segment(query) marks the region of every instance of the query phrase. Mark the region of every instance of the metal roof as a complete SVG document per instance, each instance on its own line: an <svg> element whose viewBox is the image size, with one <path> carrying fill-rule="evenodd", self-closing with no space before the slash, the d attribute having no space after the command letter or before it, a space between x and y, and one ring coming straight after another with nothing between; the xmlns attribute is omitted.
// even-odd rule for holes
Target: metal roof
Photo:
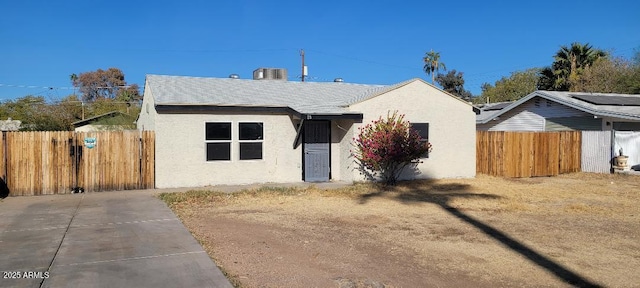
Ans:
<svg viewBox="0 0 640 288"><path fill-rule="evenodd" d="M593 94L589 95L581 94L568 94L572 97L592 104L599 105L629 106L640 106L640 97L624 96L610 96L603 94Z"/></svg>
<svg viewBox="0 0 640 288"><path fill-rule="evenodd" d="M112 117L119 116L117 115L130 116L120 111L112 111L103 114L92 117L77 121L76 121L71 124L75 127L78 127L86 125L103 118Z"/></svg>
<svg viewBox="0 0 640 288"><path fill-rule="evenodd" d="M485 124L494 118L504 114L522 104L535 97L541 97L570 107L579 110L598 116L607 117L612 117L633 120L640 120L640 106L603 105L598 105L584 101L579 98L597 95L600 97L606 97L610 96L619 97L627 97L636 99L640 99L640 95L634 94L595 93L573 92L549 91L545 91L539 90L532 93L516 101L504 108L491 114L490 117L482 117L478 116L476 119L476 124Z"/></svg>
<svg viewBox="0 0 640 288"><path fill-rule="evenodd" d="M501 110L511 104L513 102L501 102L497 103L493 103L493 105L485 105L483 108L484 111L492 111Z"/></svg>
<svg viewBox="0 0 640 288"><path fill-rule="evenodd" d="M148 75L145 89L149 89L157 105L197 105L230 106L288 107L304 114L327 114L348 112L346 107L358 99L363 99L374 95L390 86L327 82L293 82L277 80L257 80L222 78L188 77L182 76Z"/></svg>
<svg viewBox="0 0 640 288"><path fill-rule="evenodd" d="M10 118L6 119L8 120L0 120L0 131L18 131L21 125L22 121L18 120L13 120Z"/></svg>
<svg viewBox="0 0 640 288"><path fill-rule="evenodd" d="M476 122L481 121L495 119L496 115L500 114L501 110L507 107L513 103L514 102L498 102L494 103L490 103L486 104L479 108L480 112L476 117Z"/></svg>

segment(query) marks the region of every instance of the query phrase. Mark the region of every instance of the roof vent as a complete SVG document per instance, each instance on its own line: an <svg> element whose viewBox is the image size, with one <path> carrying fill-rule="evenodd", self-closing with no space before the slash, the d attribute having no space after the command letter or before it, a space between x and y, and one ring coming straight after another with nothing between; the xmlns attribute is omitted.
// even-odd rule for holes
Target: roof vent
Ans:
<svg viewBox="0 0 640 288"><path fill-rule="evenodd" d="M287 79L287 70L283 68L259 68L253 71L253 79L256 80L281 80L286 81Z"/></svg>
<svg viewBox="0 0 640 288"><path fill-rule="evenodd" d="M235 74L231 74L230 73L229 78L234 79L239 79L239 75L234 73Z"/></svg>
<svg viewBox="0 0 640 288"><path fill-rule="evenodd" d="M336 78L332 81L335 82L340 83L344 82L343 78Z"/></svg>

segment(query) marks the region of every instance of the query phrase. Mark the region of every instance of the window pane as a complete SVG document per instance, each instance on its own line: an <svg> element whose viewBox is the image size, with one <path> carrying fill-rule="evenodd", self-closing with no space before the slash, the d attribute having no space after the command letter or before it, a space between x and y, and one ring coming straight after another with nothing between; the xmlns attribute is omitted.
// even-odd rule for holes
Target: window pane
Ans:
<svg viewBox="0 0 640 288"><path fill-rule="evenodd" d="M419 134L422 139L421 141L425 146L428 141L429 135L429 123L411 123L411 129L415 130ZM420 157L422 158L429 158L429 152L426 152L425 154Z"/></svg>
<svg viewBox="0 0 640 288"><path fill-rule="evenodd" d="M207 161L226 160L230 160L230 145L229 141L224 143L206 143L207 145Z"/></svg>
<svg viewBox="0 0 640 288"><path fill-rule="evenodd" d="M219 123L213 122L215 123L206 123L206 140L231 140L231 123Z"/></svg>
<svg viewBox="0 0 640 288"><path fill-rule="evenodd" d="M262 143L258 142L251 142L247 143L240 143L240 160L262 159Z"/></svg>
<svg viewBox="0 0 640 288"><path fill-rule="evenodd" d="M261 123L255 122L257 123L239 123L239 140L262 140L263 138L263 124Z"/></svg>
<svg viewBox="0 0 640 288"><path fill-rule="evenodd" d="M429 137L429 124L427 123L411 123L411 128L417 131L420 136L424 139L428 139Z"/></svg>

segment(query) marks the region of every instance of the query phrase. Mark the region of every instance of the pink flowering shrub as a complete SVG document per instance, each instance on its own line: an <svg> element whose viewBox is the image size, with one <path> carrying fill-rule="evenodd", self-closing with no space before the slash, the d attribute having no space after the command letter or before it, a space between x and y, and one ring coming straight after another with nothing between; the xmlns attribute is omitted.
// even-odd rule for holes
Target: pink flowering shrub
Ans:
<svg viewBox="0 0 640 288"><path fill-rule="evenodd" d="M394 185L402 172L407 166L418 164L420 158L431 150L431 144L427 142L423 142L418 132L410 128L410 123L404 120L404 115L398 115L396 110L392 115L387 115L386 120L381 117L377 120L361 128L358 137L354 139L354 148L351 152L361 166L361 168L367 169L371 177L379 176L388 185Z"/></svg>

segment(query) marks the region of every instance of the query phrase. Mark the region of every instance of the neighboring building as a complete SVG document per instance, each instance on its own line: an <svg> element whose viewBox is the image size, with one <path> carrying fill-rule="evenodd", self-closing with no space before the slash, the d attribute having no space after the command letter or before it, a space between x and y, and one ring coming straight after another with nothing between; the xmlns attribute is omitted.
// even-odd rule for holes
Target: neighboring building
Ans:
<svg viewBox="0 0 640 288"><path fill-rule="evenodd" d="M72 123L75 132L84 132L105 131L122 130L135 129L135 119L131 116L127 114L123 113L119 111L113 111L107 113L82 120Z"/></svg>
<svg viewBox="0 0 640 288"><path fill-rule="evenodd" d="M514 102L500 102L481 104L477 104L476 106L479 111L476 116L476 124L486 119L496 119L494 116L500 113L502 109L503 109ZM478 128L479 125L477 125L478 130L483 130Z"/></svg>
<svg viewBox="0 0 640 288"><path fill-rule="evenodd" d="M8 118L7 120L0 120L0 131L17 131L19 130L21 125L21 121L19 120L12 120L12 118Z"/></svg>
<svg viewBox="0 0 640 288"><path fill-rule="evenodd" d="M608 131L613 129L619 131L640 131L640 95L572 92L542 91L536 91L516 101L483 106L476 119L477 129L488 131L562 131L571 130L594 131Z"/></svg>
<svg viewBox="0 0 640 288"><path fill-rule="evenodd" d="M284 182L358 181L365 180L350 152L359 128L396 110L405 115L433 145L433 151L417 167L418 171L407 171L402 178L450 178L475 176L475 114L471 105L420 79L414 79L393 85L365 85L336 82L289 82L285 80L259 80L147 75L141 113L136 123L140 130L154 130L156 139L155 154L156 184L157 188L178 187L196 187L209 185ZM271 72L262 70L263 78Z"/></svg>

